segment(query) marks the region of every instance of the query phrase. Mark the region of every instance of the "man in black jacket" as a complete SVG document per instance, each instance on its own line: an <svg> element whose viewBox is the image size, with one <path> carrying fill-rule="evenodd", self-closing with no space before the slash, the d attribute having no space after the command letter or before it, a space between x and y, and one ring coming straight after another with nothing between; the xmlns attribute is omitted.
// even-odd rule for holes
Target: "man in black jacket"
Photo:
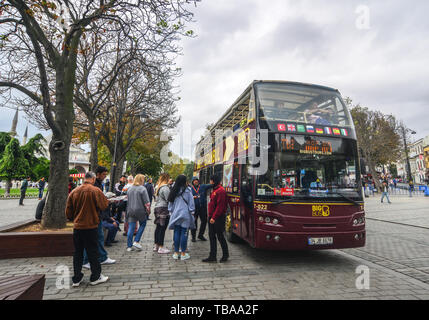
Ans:
<svg viewBox="0 0 429 320"><path fill-rule="evenodd" d="M25 197L28 186L28 182L30 179L30 177L28 177L28 178L24 180L21 186L20 190L21 192L21 196L19 201L19 205L24 206L23 201Z"/></svg>

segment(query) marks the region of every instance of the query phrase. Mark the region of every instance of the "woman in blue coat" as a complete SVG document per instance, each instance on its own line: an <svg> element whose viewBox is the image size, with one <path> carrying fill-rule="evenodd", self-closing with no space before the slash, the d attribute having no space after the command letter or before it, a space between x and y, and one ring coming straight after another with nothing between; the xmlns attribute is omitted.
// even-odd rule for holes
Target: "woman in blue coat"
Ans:
<svg viewBox="0 0 429 320"><path fill-rule="evenodd" d="M190 189L187 185L187 178L183 175L178 176L170 193L168 199L168 210L170 213L170 219L168 228L174 230L174 236L173 236L175 251L173 258L178 261L179 257L179 250L181 250L180 260L186 260L191 257L186 253L189 229L195 229L195 223L193 215L195 211L195 205L192 193Z"/></svg>

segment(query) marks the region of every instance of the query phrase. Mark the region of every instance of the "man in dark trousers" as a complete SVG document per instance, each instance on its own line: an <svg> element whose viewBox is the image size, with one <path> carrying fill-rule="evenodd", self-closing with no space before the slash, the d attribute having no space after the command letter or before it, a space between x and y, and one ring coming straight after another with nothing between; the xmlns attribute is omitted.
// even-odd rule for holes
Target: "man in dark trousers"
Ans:
<svg viewBox="0 0 429 320"><path fill-rule="evenodd" d="M220 177L216 175L213 175L210 182L213 186L213 190L210 196L210 201L208 207L209 229L210 249L210 253L208 258L201 261L206 262L217 262L217 239L221 246L223 254L219 262L226 262L229 257L228 247L224 236L226 215L227 203L227 197L226 192L220 184Z"/></svg>
<svg viewBox="0 0 429 320"><path fill-rule="evenodd" d="M206 184L200 185L198 177L193 177L191 189L194 197L195 207L195 213L194 213L196 229L192 229L191 232L192 238L192 242L196 242L196 233L198 226L198 217L201 221L200 229L198 235L198 239L205 241L207 240L204 235L206 229L207 221L207 199L206 201L207 194L207 190L213 187L211 184Z"/></svg>
<svg viewBox="0 0 429 320"><path fill-rule="evenodd" d="M100 222L99 211L107 209L109 202L101 190L93 185L95 181L95 174L92 172L87 172L85 176L84 184L71 192L68 197L66 207L66 217L70 220L74 222L73 239L75 250L73 258L74 275L72 279L72 287L78 287L82 281L84 275L82 272L82 267L84 250L86 250L89 258L91 271L90 284L94 285L108 281L108 277L101 274L101 265L99 261L98 236L98 227Z"/></svg>
<svg viewBox="0 0 429 320"><path fill-rule="evenodd" d="M23 201L25 197L28 186L28 182L30 179L30 177L27 177L22 183L20 190L21 192L21 196L19 201L19 205L24 206Z"/></svg>
<svg viewBox="0 0 429 320"><path fill-rule="evenodd" d="M39 200L42 200L43 196L43 194L46 182L44 177L43 177L39 180L38 184L39 194Z"/></svg>
<svg viewBox="0 0 429 320"><path fill-rule="evenodd" d="M100 221L98 227L98 237L99 261L102 265L106 264L107 265L116 263L116 260L110 259L107 252L104 247L104 239L103 222L102 224L103 216L103 212L109 208L99 209L99 215ZM103 188L102 187L102 181L106 178L107 174L107 168L102 166L98 166L96 170L96 178L93 186L97 187L102 193ZM84 254L83 267L90 270L90 262L88 258L87 252L85 250Z"/></svg>

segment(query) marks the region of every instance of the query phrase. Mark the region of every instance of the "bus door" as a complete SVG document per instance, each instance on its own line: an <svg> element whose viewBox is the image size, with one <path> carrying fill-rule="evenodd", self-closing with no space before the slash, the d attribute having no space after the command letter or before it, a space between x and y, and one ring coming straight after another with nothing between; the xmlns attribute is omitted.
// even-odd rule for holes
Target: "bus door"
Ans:
<svg viewBox="0 0 429 320"><path fill-rule="evenodd" d="M253 203L254 198L253 189L253 181L252 177L249 172L250 165L241 165L241 169L240 194L240 232L241 238L246 239L249 243L253 243L253 227L254 223L253 220L254 216Z"/></svg>

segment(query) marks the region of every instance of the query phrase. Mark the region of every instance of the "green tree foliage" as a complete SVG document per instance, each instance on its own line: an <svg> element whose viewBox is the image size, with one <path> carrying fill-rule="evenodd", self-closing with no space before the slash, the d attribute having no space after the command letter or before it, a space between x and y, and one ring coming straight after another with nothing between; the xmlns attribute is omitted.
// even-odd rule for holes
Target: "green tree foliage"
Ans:
<svg viewBox="0 0 429 320"><path fill-rule="evenodd" d="M17 139L13 138L6 147L2 157L0 160L0 177L9 181L15 179L22 179L26 177L30 171L30 167L28 161L25 157L23 152Z"/></svg>
<svg viewBox="0 0 429 320"><path fill-rule="evenodd" d="M43 175L47 179L49 175L49 164L49 160L43 157L38 157L35 155L46 154L46 151L43 146L42 142L46 141L41 134L37 134L30 139L25 145L21 147L25 158L27 159L30 169L27 175L34 181L40 179ZM46 168L48 171L46 174Z"/></svg>
<svg viewBox="0 0 429 320"><path fill-rule="evenodd" d="M9 133L4 132L0 132L0 158L1 158L4 152L6 147L12 139Z"/></svg>
<svg viewBox="0 0 429 320"><path fill-rule="evenodd" d="M352 100L346 99L347 103L349 104L355 127L359 146L361 154L365 160L373 177L377 177L376 167L389 164L395 162L400 159L401 149L401 139L399 133L399 127L398 123L393 115L386 115L379 111L373 111L359 105L352 105ZM374 179L378 188L382 187L377 179Z"/></svg>
<svg viewBox="0 0 429 320"><path fill-rule="evenodd" d="M50 165L50 161L46 158L42 157L40 158L39 158L37 163L32 169L32 175L30 175L34 181L44 177L46 181L49 181Z"/></svg>

